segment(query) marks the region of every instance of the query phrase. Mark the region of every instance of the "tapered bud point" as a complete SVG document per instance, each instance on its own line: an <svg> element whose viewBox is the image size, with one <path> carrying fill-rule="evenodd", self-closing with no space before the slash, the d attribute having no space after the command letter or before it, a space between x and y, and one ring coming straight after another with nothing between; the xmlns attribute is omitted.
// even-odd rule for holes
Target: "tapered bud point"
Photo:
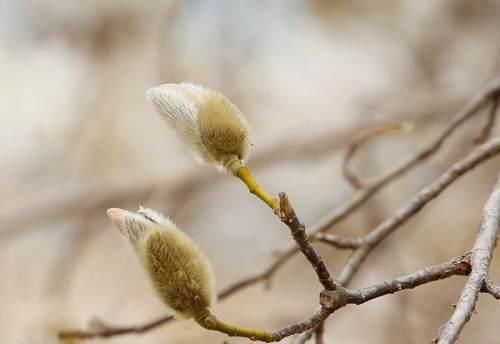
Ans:
<svg viewBox="0 0 500 344"><path fill-rule="evenodd" d="M110 219L115 227L123 234L125 234L125 217L127 212L121 209L117 208L111 208L106 211L107 215Z"/></svg>
<svg viewBox="0 0 500 344"><path fill-rule="evenodd" d="M137 250L140 242L157 224L169 224L172 222L161 214L151 209L141 207L137 213L117 208L111 208L107 210L107 214L116 228L118 229L123 236L127 237Z"/></svg>
<svg viewBox="0 0 500 344"><path fill-rule="evenodd" d="M249 128L245 118L235 105L219 92L202 86L189 83L181 83L179 84L165 84L149 89L146 93L147 97L178 136L188 147L198 161L213 165L219 169L229 171L235 174L237 170L247 159L250 151Z"/></svg>

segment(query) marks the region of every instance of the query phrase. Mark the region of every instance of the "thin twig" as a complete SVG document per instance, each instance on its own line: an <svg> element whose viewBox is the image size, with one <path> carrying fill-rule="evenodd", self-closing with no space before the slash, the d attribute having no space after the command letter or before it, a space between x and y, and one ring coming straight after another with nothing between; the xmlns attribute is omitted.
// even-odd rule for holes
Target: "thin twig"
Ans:
<svg viewBox="0 0 500 344"><path fill-rule="evenodd" d="M310 242L306 233L304 224L299 220L286 194L282 192L279 195L279 204L278 215L282 222L288 226L291 232L292 236L300 250L309 261L315 271L320 282L326 290L332 290L336 289L336 285L333 280L321 257Z"/></svg>
<svg viewBox="0 0 500 344"><path fill-rule="evenodd" d="M470 262L470 253L455 258L445 263L428 267L413 273L388 281L384 281L371 286L357 289L348 289L349 303L360 304L364 303L384 295L395 293L401 290L414 288L420 285L434 281L447 278L456 275L460 275L464 276L470 273L471 269Z"/></svg>
<svg viewBox="0 0 500 344"><path fill-rule="evenodd" d="M315 338L315 343L318 344L318 343L323 344L324 342L324 337L323 339L324 331L324 322L322 322L315 328L310 329L297 336L297 337L293 343L294 344L304 344L311 340L314 335Z"/></svg>
<svg viewBox="0 0 500 344"><path fill-rule="evenodd" d="M283 328L273 332L273 337L275 341L279 341L287 337L305 332L306 331L315 328L325 320L333 311L333 310L323 307L321 307L318 311L314 313L311 317L303 321L298 322L287 326Z"/></svg>
<svg viewBox="0 0 500 344"><path fill-rule="evenodd" d="M355 249L362 245L363 242L361 238L346 238L335 234L325 233L319 233L314 237L318 241L324 243L339 249Z"/></svg>
<svg viewBox="0 0 500 344"><path fill-rule="evenodd" d="M489 278L485 278L484 283L481 289L481 292L488 293L496 299L500 299L500 286L495 285Z"/></svg>
<svg viewBox="0 0 500 344"><path fill-rule="evenodd" d="M493 255L493 251L495 247L500 226L500 176L499 174L496 185L483 210L483 215L475 244L472 250L471 265L472 269L465 286L456 305L455 309L450 319L444 326L440 332L438 344L444 344L453 343L457 340L460 333L463 328L472 315L480 292L488 276L490 263Z"/></svg>
<svg viewBox="0 0 500 344"><path fill-rule="evenodd" d="M478 136L474 139L474 143L477 144L481 144L485 142L490 138L491 134L492 131L495 125L497 111L499 106L500 101L499 101L498 97L494 98L493 98L490 110L488 116L484 125Z"/></svg>
<svg viewBox="0 0 500 344"><path fill-rule="evenodd" d="M359 189L363 188L365 184L351 169L349 164L357 151L366 143L380 136L393 133L407 132L412 126L407 122L402 122L400 123L390 123L379 126L369 128L356 133L352 138L347 147L342 164L342 172L344 177L354 189Z"/></svg>
<svg viewBox="0 0 500 344"><path fill-rule="evenodd" d="M113 326L107 325L103 326L98 330L64 330L59 332L58 337L62 340L84 340L96 338L106 338L128 334L139 334L143 333L174 320L174 316L170 315L167 315L152 321L147 322L141 325L125 326Z"/></svg>

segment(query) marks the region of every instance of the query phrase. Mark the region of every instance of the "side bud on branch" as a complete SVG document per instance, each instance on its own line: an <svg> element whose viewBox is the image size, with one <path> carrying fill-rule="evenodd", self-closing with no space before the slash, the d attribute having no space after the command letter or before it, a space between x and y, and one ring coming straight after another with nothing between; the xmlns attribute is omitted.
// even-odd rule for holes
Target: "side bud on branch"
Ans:
<svg viewBox="0 0 500 344"><path fill-rule="evenodd" d="M212 305L215 299L215 281L213 271L208 260L187 235L176 227L172 221L154 210L141 208L136 214L122 209L113 208L106 211L109 217L121 234L128 238L134 247L161 301L179 317L186 318L196 318Z"/></svg>
<svg viewBox="0 0 500 344"><path fill-rule="evenodd" d="M115 226L133 245L159 297L164 303L177 317L193 319L201 326L207 329L225 333L231 336L240 336L269 342L274 340L273 334L263 330L242 327L223 322L214 316L210 309L215 300L215 280L213 271L207 259L186 234L181 231L171 220L154 210L141 208L135 213L115 208L107 210L107 214Z"/></svg>
<svg viewBox="0 0 500 344"><path fill-rule="evenodd" d="M220 170L230 172L244 182L250 191L266 203L271 209L277 209L278 201L272 197L260 186L256 182L245 165L250 152L249 131L247 121L235 105L219 92L202 86L189 83L181 83L179 84L165 84L149 89L146 93L147 97L181 140L189 149L198 161L213 165Z"/></svg>

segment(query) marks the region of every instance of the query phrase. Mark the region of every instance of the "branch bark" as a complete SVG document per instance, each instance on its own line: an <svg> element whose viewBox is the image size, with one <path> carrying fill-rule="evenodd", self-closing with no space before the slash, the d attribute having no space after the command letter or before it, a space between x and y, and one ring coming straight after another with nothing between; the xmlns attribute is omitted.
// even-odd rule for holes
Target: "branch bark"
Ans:
<svg viewBox="0 0 500 344"><path fill-rule="evenodd" d="M484 282L484 284L481 289L481 292L488 293L496 299L500 299L500 286L495 285L489 278L486 278Z"/></svg>
<svg viewBox="0 0 500 344"><path fill-rule="evenodd" d="M480 292L482 288L487 281L490 263L496 243L500 225L500 176L499 174L496 185L485 206L484 205L483 215L476 241L472 250L471 265L472 270L465 286L456 305L455 310L449 320L444 326L440 332L438 344L443 344L454 343L458 338L461 331L472 315Z"/></svg>
<svg viewBox="0 0 500 344"><path fill-rule="evenodd" d="M323 286L325 290L333 290L337 287L332 278L323 260L310 241L306 233L304 224L299 220L286 194L282 192L279 195L279 204L278 215L282 222L288 226L292 235L299 249L308 260L316 273L319 281Z"/></svg>
<svg viewBox="0 0 500 344"><path fill-rule="evenodd" d="M361 238L346 238L338 235L327 233L318 233L315 237L316 240L339 249L355 249L361 246L363 242Z"/></svg>
<svg viewBox="0 0 500 344"><path fill-rule="evenodd" d="M148 331L174 320L174 315L167 315L152 321L147 322L141 325L125 326L113 326L102 323L98 330L63 330L59 332L58 336L60 340L85 340L97 338L106 338L128 334L140 334Z"/></svg>

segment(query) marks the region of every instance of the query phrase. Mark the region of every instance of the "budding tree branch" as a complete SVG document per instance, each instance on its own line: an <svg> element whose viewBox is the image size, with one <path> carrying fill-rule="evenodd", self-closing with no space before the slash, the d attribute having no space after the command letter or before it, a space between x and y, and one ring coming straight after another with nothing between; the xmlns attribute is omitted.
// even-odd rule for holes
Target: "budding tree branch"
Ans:
<svg viewBox="0 0 500 344"><path fill-rule="evenodd" d="M298 252L302 252L313 268L324 289L320 296L320 309L307 319L271 332L273 342L295 334L306 333L305 340L310 339L316 330L318 341L321 341L322 328L318 328L333 312L349 304L359 305L382 296L413 288L423 284L457 275L470 275L464 293L471 292L476 295L471 299L462 296L456 311L441 333L441 338L450 338L451 342L455 339L468 318L480 291L487 292L498 298L500 294L499 289L488 280L487 275L498 224L500 193L497 187L486 206L480 233L472 251L445 263L425 268L414 273L358 289L345 288L372 250L462 175L475 167L500 153L500 138L492 139L478 147L462 159L456 162L437 179L417 193L395 213L365 235L359 238L346 238L331 234L323 233L358 209L380 190L396 180L437 152L443 143L452 133L491 101L496 102L500 94L500 77L492 82L468 102L438 134L416 153L397 164L384 174L367 182L346 202L335 208L315 225L311 227L309 237L284 192L280 196L280 205L276 213L289 228L296 245L283 252L271 265L260 273L243 279L234 283L219 293L219 301L239 291L260 282L268 283L279 268ZM98 331L62 331L59 338L72 339L86 339L98 337L108 337L129 333L142 333L166 323L174 318L170 316L165 316L149 323L138 326L120 327L105 327ZM335 281L330 274L327 267L311 242L317 240L337 248L354 250ZM489 124L495 121L490 114ZM497 215L496 230L493 219Z"/></svg>

